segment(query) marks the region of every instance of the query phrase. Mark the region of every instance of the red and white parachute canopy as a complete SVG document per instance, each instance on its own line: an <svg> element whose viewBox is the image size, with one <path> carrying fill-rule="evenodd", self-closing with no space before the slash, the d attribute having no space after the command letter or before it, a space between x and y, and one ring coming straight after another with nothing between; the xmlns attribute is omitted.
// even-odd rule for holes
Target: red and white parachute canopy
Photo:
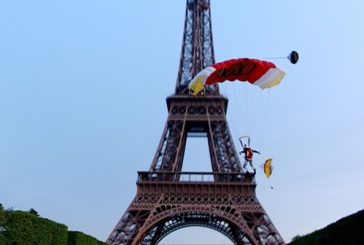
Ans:
<svg viewBox="0 0 364 245"><path fill-rule="evenodd" d="M196 95L202 91L205 86L211 85L223 82L227 80L229 81L233 81L237 80L242 81L246 81L250 83L258 86L262 89L270 88L279 84L285 75L284 71L276 67L273 63L261 60L255 59L243 58L238 59L234 59L214 64L211 66L207 67L198 73L191 81L188 86L192 94Z"/></svg>

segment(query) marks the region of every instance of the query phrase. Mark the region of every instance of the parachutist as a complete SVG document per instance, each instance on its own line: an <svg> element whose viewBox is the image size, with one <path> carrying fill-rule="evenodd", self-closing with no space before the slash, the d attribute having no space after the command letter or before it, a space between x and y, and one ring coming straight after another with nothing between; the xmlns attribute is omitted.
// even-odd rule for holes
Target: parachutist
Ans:
<svg viewBox="0 0 364 245"><path fill-rule="evenodd" d="M244 143L243 150L239 152L239 154L244 153L245 156L244 157L245 161L243 165L243 167L245 170L248 163L254 171L255 174L256 172L256 170L254 166L253 165L253 157L254 153L260 154L260 152L256 150L254 150L245 144Z"/></svg>

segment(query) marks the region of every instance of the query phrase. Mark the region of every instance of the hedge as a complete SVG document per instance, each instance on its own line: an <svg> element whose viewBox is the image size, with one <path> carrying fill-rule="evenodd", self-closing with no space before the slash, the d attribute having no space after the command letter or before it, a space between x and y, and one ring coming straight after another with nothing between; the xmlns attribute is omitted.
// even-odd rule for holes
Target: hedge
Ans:
<svg viewBox="0 0 364 245"><path fill-rule="evenodd" d="M68 231L66 226L62 224L57 223L47 219L42 218L30 213L21 211L5 211L5 218L0 225L3 231L2 231L0 236L1 242L5 244L18 245L31 245L35 244L40 245L67 245Z"/></svg>
<svg viewBox="0 0 364 245"><path fill-rule="evenodd" d="M75 231L69 231L68 236L68 245L102 245L107 244L102 242L101 242L94 238L81 232Z"/></svg>
<svg viewBox="0 0 364 245"><path fill-rule="evenodd" d="M0 245L102 245L106 244L90 236L80 232L74 231L68 231L67 226L55 222L38 216L37 212L35 210L31 210L32 212L5 210L0 207Z"/></svg>

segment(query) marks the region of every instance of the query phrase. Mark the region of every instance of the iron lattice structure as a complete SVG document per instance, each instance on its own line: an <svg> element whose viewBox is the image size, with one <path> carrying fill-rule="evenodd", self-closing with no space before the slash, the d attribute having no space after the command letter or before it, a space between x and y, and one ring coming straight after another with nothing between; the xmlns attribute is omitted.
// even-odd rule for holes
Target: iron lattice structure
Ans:
<svg viewBox="0 0 364 245"><path fill-rule="evenodd" d="M148 171L138 172L137 193L134 199L108 238L107 243L118 245L152 245L156 244L167 235L176 230L191 226L199 226L211 228L225 235L235 244L284 244L283 240L256 197L254 175L244 171L242 167L230 133L226 117L228 99L220 95L218 86L211 86L206 89L203 95L195 96L189 95L187 86L192 77L203 68L214 63L214 54L211 24L210 4L209 0L187 0L183 41L180 63L174 95L167 98L168 118L158 147L154 158ZM210 155L212 172L181 172L187 137L207 137Z"/></svg>

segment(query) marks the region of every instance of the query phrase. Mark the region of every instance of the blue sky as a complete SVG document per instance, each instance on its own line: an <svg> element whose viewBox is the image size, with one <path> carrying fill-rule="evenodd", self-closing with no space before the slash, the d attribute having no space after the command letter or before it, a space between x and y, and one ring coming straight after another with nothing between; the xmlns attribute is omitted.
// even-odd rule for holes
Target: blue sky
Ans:
<svg viewBox="0 0 364 245"><path fill-rule="evenodd" d="M185 8L185 1L156 0L152 1L89 1L3 0L0 5L0 202L7 208L26 210L34 208L43 216L68 225L71 230L78 230L105 240L136 194L136 171L148 169L158 145L167 116L165 98L174 92L181 50ZM252 138L252 145L263 153L255 158L257 166L268 157L273 157L274 173L268 181L260 170L257 175L257 196L287 243L293 236L305 234L364 208L364 157L362 153L364 135L363 76L364 2L357 0L291 1L287 0L269 1L211 0L214 44L216 62L239 57L265 58L288 55L291 50L298 50L301 59L297 65L292 65L285 59L270 60L286 71L286 77L280 85L266 93L242 83L226 83L220 86L222 93L229 98L228 122L237 147L239 136L249 134ZM202 139L188 141L184 169L209 171L206 141ZM196 230L190 238L196 243L217 242L219 235L199 236ZM180 232L176 232L165 240L178 242Z"/></svg>

